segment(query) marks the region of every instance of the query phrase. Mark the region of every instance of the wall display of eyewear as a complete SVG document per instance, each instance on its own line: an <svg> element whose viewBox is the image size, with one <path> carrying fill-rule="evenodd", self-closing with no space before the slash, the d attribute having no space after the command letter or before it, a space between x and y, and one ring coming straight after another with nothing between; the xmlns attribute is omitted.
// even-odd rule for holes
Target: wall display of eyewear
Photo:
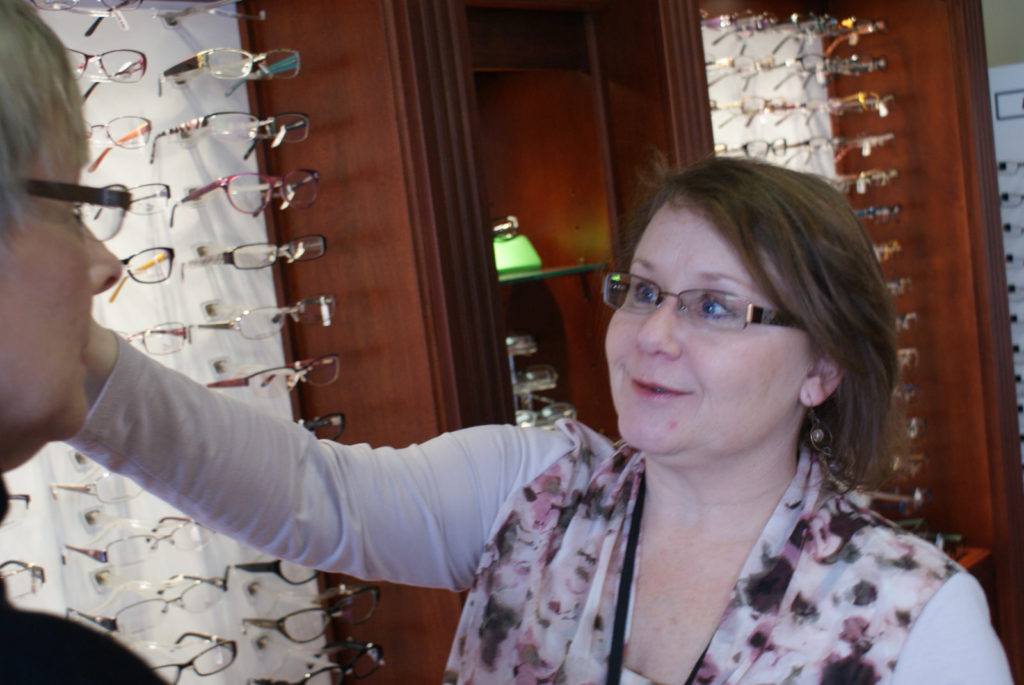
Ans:
<svg viewBox="0 0 1024 685"><path fill-rule="evenodd" d="M38 177L26 185L30 194L73 204L84 224L125 265L121 281L94 304L95 318L159 360L200 381L209 382L211 360L239 359L266 372L257 377L221 378L221 384L240 388L230 394L270 415L296 421L288 390L299 384L328 382L337 376L339 361L333 354L298 364L289 361L282 338L297 326L332 326L337 306L333 294L314 294L279 305L273 266L325 257L325 239L315 235L280 243L270 240L262 211L274 200L274 208L308 206L316 199L318 172L301 169L278 176L261 173L255 152L307 140L312 127L306 114L285 111L264 115L251 111L247 83L300 76L298 51L243 51L237 20L237 2L180 3L180 9L139 0L31 0L63 41L82 94L91 154L81 186ZM252 647L253 639L271 632L242 622L259 614L245 597L244 579L260 576L268 590L295 594L305 606L347 615L338 595L318 599L318 571L278 562L276 575L243 568L260 553L200 525L119 475L111 474L65 445L53 444L25 467L6 475L10 513L0 528L0 544L12 552L0 568L9 599L18 606L68 617L120 639L169 681L232 685L256 677L298 681L308 669L305 661L291 659L271 669ZM300 424L324 439L338 439L346 425L341 411L300 420ZM191 278L179 282L170 278L180 261ZM328 642L322 635L307 645L314 652ZM226 201L199 202L223 191ZM287 584L298 573L304 584ZM129 282L163 286L127 287ZM198 209L175 212L180 204ZM200 268L226 264L233 269Z"/></svg>
<svg viewBox="0 0 1024 685"><path fill-rule="evenodd" d="M876 257L887 272L889 292L895 297L909 293L913 278L897 271L906 261L893 259L908 248L900 236L903 207L902 203L864 203L859 197L869 200L891 197L901 171L876 164L874 154L879 148L886 152L900 145L900 133L894 130L878 130L879 125L890 126L887 119L897 101L894 94L877 91L872 77L890 67L886 55L871 50L871 36L886 33L890 25L883 19L792 14L782 20L764 12L704 17L702 25L716 155L746 155L821 175L840 191L850 194L857 216L872 235ZM925 324L916 311L900 311L893 322L898 336L909 336ZM899 367L905 378L912 377L919 362L918 347L907 345L899 350ZM897 390L896 395L903 403L918 402L923 389L908 379ZM924 440L926 419L916 415L908 419L907 435L910 440ZM851 117L862 117L873 112L877 122L868 117L856 124L863 132L854 136L842 136ZM870 506L892 500L881 495L865 503Z"/></svg>
<svg viewBox="0 0 1024 685"><path fill-rule="evenodd" d="M1010 335L1015 361L1023 356L1019 350L1024 342L1024 330L1014 322L1024 319L1024 279L1021 275L1024 252L1024 143L1021 138L1024 130L1020 119L993 117L993 123L996 157L996 173L1000 216L1003 228L1003 246L1007 267L1007 297L1011 321ZM1004 67L997 67L990 70L990 86L993 94L1017 89L1011 83L1018 83L1021 76L1020 65L1011 65ZM1024 431L1024 413L1019 413L1018 423L1020 431ZM1024 468L1024 439L1021 445L1021 463Z"/></svg>
<svg viewBox="0 0 1024 685"><path fill-rule="evenodd" d="M907 168L903 141L914 136L908 117L893 115L907 91L888 92L896 82L889 76L906 61L897 48L901 42L887 39L893 24L882 18L775 15L754 12L704 17L703 32L716 154L752 156L822 175L847 195L872 241L897 310L895 321L901 381L893 394L906 410L906 439L915 452L895 459L905 478L865 497L864 504L891 516L909 516L940 504L943 516L950 502L934 502L931 488L916 482L917 478L936 478L926 467L928 446L941 438L930 423L929 408L933 392L922 380L932 376L928 347L921 345L920 336L931 334L935 322L922 289L930 273L920 271L911 198L904 195L921 186L921 180L901 176ZM1003 124L1016 127L1013 143L997 165L999 200L1003 215L1011 325L1018 302L1024 300L1014 282L1024 254L1022 215L1024 188L1020 121ZM976 561L988 555L986 550L968 550L960 533L931 535L926 527L915 531L950 552ZM827 82L824 92L777 92L798 82L807 91ZM1015 358L1024 359L1024 342L1014 339ZM808 133L786 127L822 126ZM1010 325L1013 336L1021 333L1018 327Z"/></svg>

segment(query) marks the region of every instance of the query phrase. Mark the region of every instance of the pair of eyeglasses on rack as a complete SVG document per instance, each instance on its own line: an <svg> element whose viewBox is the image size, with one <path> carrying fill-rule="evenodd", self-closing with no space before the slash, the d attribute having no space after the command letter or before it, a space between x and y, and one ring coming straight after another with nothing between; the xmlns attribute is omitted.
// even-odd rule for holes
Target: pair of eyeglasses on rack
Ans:
<svg viewBox="0 0 1024 685"><path fill-rule="evenodd" d="M893 258L897 253L901 252L902 248L901 243L897 240L892 240L882 243L873 245L877 260L881 263L886 262Z"/></svg>
<svg viewBox="0 0 1024 685"><path fill-rule="evenodd" d="M264 210L277 196L281 201L279 209L283 210L290 207L307 208L316 201L319 172L309 169L295 169L281 176L276 176L252 172L245 172L220 178L202 187L190 189L184 197L174 205L171 212L170 225L174 225L175 212L179 206L198 202L218 189L223 189L231 207L240 212L255 216Z"/></svg>
<svg viewBox="0 0 1024 685"><path fill-rule="evenodd" d="M784 62L781 66L792 67L796 69L779 81L772 89L778 90L786 81L801 72L805 74L804 88L812 78L822 85L830 83L836 76L856 76L877 71L884 71L888 66L888 61L886 57L856 55L840 58L829 57L819 54L809 54L800 56Z"/></svg>
<svg viewBox="0 0 1024 685"><path fill-rule="evenodd" d="M340 437L344 430L346 425L346 418L344 413L337 412L322 415L309 419L298 419L297 423L315 434L318 439L327 440L336 440Z"/></svg>
<svg viewBox="0 0 1024 685"><path fill-rule="evenodd" d="M155 325L134 333L122 333L122 337L133 343L139 344L151 355L163 355L179 352L190 342L192 329L237 330L245 339L256 340L266 339L280 332L289 318L298 323L310 325L330 326L335 309L334 296L324 295L318 297L301 300L286 307L265 307L241 310L225 321L189 325L178 322L168 322Z"/></svg>
<svg viewBox="0 0 1024 685"><path fill-rule="evenodd" d="M338 379L340 360L338 354L328 354L317 358L298 361L288 366L274 367L243 376L207 383L208 388L226 388L249 387L257 397L269 398L285 395L296 387L301 382L316 386L328 385Z"/></svg>
<svg viewBox="0 0 1024 685"><path fill-rule="evenodd" d="M65 48L75 79L87 78L93 82L83 95L83 102L88 99L99 83L138 83L147 71L147 57L141 51L129 49L116 49L97 54L90 54L69 48Z"/></svg>
<svg viewBox="0 0 1024 685"><path fill-rule="evenodd" d="M248 160L260 140L269 141L272 148L276 148L283 142L300 142L306 140L309 134L309 119L307 115L295 112L282 113L267 117L261 117L245 112L219 112L195 118L161 132L154 136L150 157L150 164L154 163L158 141L168 136L176 136L181 142L190 142L206 136L224 140L252 141L242 158Z"/></svg>
<svg viewBox="0 0 1024 685"><path fill-rule="evenodd" d="M209 543L213 536L212 531L186 517L168 516L155 523L149 533L126 536L107 543L104 547L84 547L67 544L63 548L86 556L98 562L116 567L125 567L132 566L145 562L162 544L166 547L173 547L175 551L193 551L201 549Z"/></svg>
<svg viewBox="0 0 1024 685"><path fill-rule="evenodd" d="M887 117L896 96L892 95L881 96L873 92L862 91L851 95L832 98L827 100L793 103L782 97L768 98L757 96L747 96L737 101L722 103L712 100L708 103L712 113L732 110L732 114L718 124L718 128L723 128L739 116L743 115L747 116L746 126L750 126L756 117L776 113L783 114L774 124L779 126L790 116L795 113L800 113L809 118L817 112L837 116L874 111L881 117Z"/></svg>
<svg viewBox="0 0 1024 685"><path fill-rule="evenodd" d="M839 18L826 14L814 14L794 13L782 20L769 13L737 13L713 16L702 11L701 28L722 33L711 42L713 46L729 38L744 42L754 35L767 33L782 34L782 40L773 48L773 54L778 52L784 44L794 40L802 43L811 38L832 38L825 50L827 56L844 43L857 45L861 37L876 33L884 33L889 29L886 20L865 20L854 17Z"/></svg>
<svg viewBox="0 0 1024 685"><path fill-rule="evenodd" d="M841 31L828 44L824 50L825 56L829 56L838 48L844 44L852 46L858 45L861 37L878 33L887 33L889 24L884 20L868 20L860 21L853 17L844 21Z"/></svg>
<svg viewBox="0 0 1024 685"><path fill-rule="evenodd" d="M189 609L191 605L185 594L171 598L155 597L128 604L110 615L84 611L69 607L65 615L67 619L94 626L118 635L132 642L159 643L166 643L174 640L179 630L177 621L167 620L171 615L169 609L173 606L191 613L198 613ZM227 593L221 592L221 596Z"/></svg>
<svg viewBox="0 0 1024 685"><path fill-rule="evenodd" d="M365 679L385 663L380 645L374 643L346 640L327 643L313 653L298 652L298 655L312 661L316 664L301 677L294 681L263 677L249 679L248 685L340 685L350 679ZM260 637L257 641L257 649L269 649L273 643ZM325 662L326 658L333 653L335 663ZM281 651L295 652L294 648L290 649L277 648Z"/></svg>
<svg viewBox="0 0 1024 685"><path fill-rule="evenodd" d="M903 492L897 489L889 491L875 491L867 493L872 503L872 508L894 508L904 515L916 512L932 501L932 491L928 488L918 487L909 492Z"/></svg>
<svg viewBox="0 0 1024 685"><path fill-rule="evenodd" d="M898 220L902 214L902 204L895 204L888 206L884 205L872 206L855 210L855 215L860 219L864 219L878 223L886 223L892 220Z"/></svg>
<svg viewBox="0 0 1024 685"><path fill-rule="evenodd" d="M14 599L30 595L35 595L46 581L44 568L35 564L19 560L8 560L0 564L0 580L9 599Z"/></svg>
<svg viewBox="0 0 1024 685"><path fill-rule="evenodd" d="M821 54L804 54L789 59L777 60L771 56L759 58L743 55L724 57L705 63L706 70L715 74L713 77L709 72L708 86L712 87L727 78L736 76L749 80L760 74L781 70L790 71L773 86L773 90L777 90L792 78L801 74L805 75L804 88L812 78L823 85L831 82L836 76L854 76L887 69L888 58L855 54L843 58L831 57Z"/></svg>
<svg viewBox="0 0 1024 685"><path fill-rule="evenodd" d="M1000 202L1002 207L1009 208L1017 207L1024 204L1024 194L1004 192L999 194Z"/></svg>
<svg viewBox="0 0 1024 685"><path fill-rule="evenodd" d="M31 499L30 494L7 494L7 503L8 509L6 514L0 523L0 528L6 528L17 525L24 520L27 516Z"/></svg>
<svg viewBox="0 0 1024 685"><path fill-rule="evenodd" d="M175 652L188 648L194 649L196 645L206 645L190 659L184 662L168 663L153 667L152 670L172 685L176 685L180 680L182 673L191 669L197 676L207 676L222 672L233 664L237 656L237 642L202 633L186 632L179 637L170 651ZM196 643L197 638L202 642Z"/></svg>
<svg viewBox="0 0 1024 685"><path fill-rule="evenodd" d="M306 643L314 641L325 634L332 619L336 618L353 625L367 621L373 615L378 601L380 590L378 586L367 586L349 589L342 587L343 593L340 598L326 607L307 607L296 610L275 618L251 617L242 619L243 625L266 630L276 631L295 643Z"/></svg>
<svg viewBox="0 0 1024 685"><path fill-rule="evenodd" d="M848 192L852 187L858 195L866 193L869 187L886 186L899 177L899 172L895 169L884 170L880 169L872 169L853 174L840 175L829 180L831 184L842 192Z"/></svg>
<svg viewBox="0 0 1024 685"><path fill-rule="evenodd" d="M207 577L183 574L177 574L161 581L138 580L118 575L111 566L105 566L90 573L89 577L93 587L106 596L105 601L90 610L89 614L100 615L113 605L122 603L118 601L127 593L135 597L133 604L150 600L159 600L173 596L177 605L191 613L201 613L214 606L225 597L227 590L227 573L222 577ZM138 608L134 611L143 611Z"/></svg>
<svg viewBox="0 0 1024 685"><path fill-rule="evenodd" d="M255 21L261 21L266 19L266 10L261 10L256 14L244 14L224 8L230 5L236 5L242 0L208 0L200 4L195 4L183 9L167 10L157 10L156 14L168 28L179 28L183 19L200 14L205 14L224 17L238 20Z"/></svg>
<svg viewBox="0 0 1024 685"><path fill-rule="evenodd" d="M118 284L112 291L108 299L108 303L113 303L129 279L142 284L154 284L168 280L172 272L173 262L175 253L172 247L155 247L143 250L120 260L125 267L125 272Z"/></svg>
<svg viewBox="0 0 1024 685"><path fill-rule="evenodd" d="M51 496L56 500L58 496L58 490L82 494L94 497L99 501L106 504L117 504L129 501L140 495L143 489L129 479L107 471L103 471L90 481L79 483L50 483Z"/></svg>
<svg viewBox="0 0 1024 685"><path fill-rule="evenodd" d="M278 245L267 243L255 243L229 248L210 246L201 246L196 250L198 258L182 263L182 278L184 279L186 267L192 268L219 265L230 265L237 269L246 270L265 268L281 261L287 264L302 261L310 261L322 257L326 250L326 239L323 235L312 234Z"/></svg>
<svg viewBox="0 0 1024 685"><path fill-rule="evenodd" d="M910 291L913 282L910 277L900 277L886 281L886 285L890 295L895 296L906 294Z"/></svg>
<svg viewBox="0 0 1024 685"><path fill-rule="evenodd" d="M813 155L825 151L833 154L834 161L838 161L853 150L860 150L863 156L869 156L875 147L886 144L894 139L894 133L867 135L850 138L818 136L795 142L791 142L784 138L779 138L770 141L760 140L750 140L735 148L730 148L723 144L715 146L715 155L743 154L750 157L765 158L770 154L776 157L782 157L789 152L807 151L808 158ZM800 155L796 154L784 163L784 165Z"/></svg>
<svg viewBox="0 0 1024 685"><path fill-rule="evenodd" d="M104 124L87 124L87 137L94 144L107 146L87 168L87 172L94 172L110 152L116 148L131 149L141 149L148 143L153 123L147 118L139 116L119 116Z"/></svg>
<svg viewBox="0 0 1024 685"><path fill-rule="evenodd" d="M167 81L180 85L190 79L202 74L208 74L214 78L235 81L233 85L224 95L231 95L237 87L249 79L291 78L297 75L300 69L300 58L298 50L278 49L260 53L254 53L234 48L211 48L199 52L193 56L166 69L163 73L158 84L158 95L162 94L163 83Z"/></svg>
<svg viewBox="0 0 1024 685"><path fill-rule="evenodd" d="M343 583L328 588L316 595L301 594L295 590L281 589L280 584L266 582L265 578L254 576L244 584L242 593L248 602L261 616L279 611L278 606L282 604L301 609L314 608L327 608L330 614L350 625L355 625L368 621L374 614L378 605L381 591L378 585L349 586Z"/></svg>
<svg viewBox="0 0 1024 685"><path fill-rule="evenodd" d="M89 8L85 9L79 8L79 0L29 0L37 9L51 11L70 10L96 16L95 20L86 30L84 35L90 38L105 19L112 18L117 21L122 30L129 30L129 25L123 12L137 10L142 4L143 0L101 0L102 8Z"/></svg>
<svg viewBox="0 0 1024 685"><path fill-rule="evenodd" d="M336 310L336 303L333 295L321 295L316 297L303 299L285 307L270 307L248 308L230 312L229 318L223 321L197 324L196 328L218 330L236 330L246 339L258 340L273 336L282 329L285 321L290 318L295 322L308 325L330 326ZM217 314L227 308L209 303L206 308L207 313Z"/></svg>

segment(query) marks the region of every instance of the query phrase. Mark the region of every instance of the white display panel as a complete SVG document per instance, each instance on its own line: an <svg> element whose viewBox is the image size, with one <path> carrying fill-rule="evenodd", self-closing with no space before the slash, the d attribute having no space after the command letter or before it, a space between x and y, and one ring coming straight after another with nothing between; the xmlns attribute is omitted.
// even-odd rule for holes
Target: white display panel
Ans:
<svg viewBox="0 0 1024 685"><path fill-rule="evenodd" d="M1011 336L1014 347L1014 369L1017 376L1016 388L1018 408L1024 404L1024 384L1020 379L1024 374L1024 200L1021 196L1024 192L1024 63L1018 63L989 69L989 82L992 99L993 127L996 160L1007 167L998 171L997 179L1000 194L1008 194L1006 201L1000 199L1001 218L1004 228L1004 249L1007 259L1007 282L1011 291L1008 295L1011 320ZM1020 427L1024 431L1024 414L1019 414Z"/></svg>

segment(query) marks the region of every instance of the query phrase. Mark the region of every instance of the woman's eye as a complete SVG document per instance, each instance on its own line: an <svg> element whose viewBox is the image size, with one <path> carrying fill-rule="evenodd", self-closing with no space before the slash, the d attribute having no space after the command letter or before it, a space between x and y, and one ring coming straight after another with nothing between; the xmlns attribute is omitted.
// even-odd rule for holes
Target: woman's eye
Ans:
<svg viewBox="0 0 1024 685"><path fill-rule="evenodd" d="M703 294L699 303L699 310L702 316L706 318L732 318L736 316L736 312L727 305L723 297L710 293Z"/></svg>
<svg viewBox="0 0 1024 685"><path fill-rule="evenodd" d="M634 288L635 298L638 302L647 304L652 303L656 303L660 294L658 288L653 284L645 282L638 282Z"/></svg>

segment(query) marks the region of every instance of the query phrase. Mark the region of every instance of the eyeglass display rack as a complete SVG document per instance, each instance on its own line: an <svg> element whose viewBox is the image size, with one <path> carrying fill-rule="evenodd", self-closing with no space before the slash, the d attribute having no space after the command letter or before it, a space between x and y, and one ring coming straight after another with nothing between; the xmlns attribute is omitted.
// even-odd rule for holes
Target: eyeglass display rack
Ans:
<svg viewBox="0 0 1024 685"><path fill-rule="evenodd" d="M145 492L129 499L130 482L119 476L108 477L89 460L75 459L69 446L54 442L40 456L5 477L10 494L29 494L28 507L16 522L22 501L12 502L12 520L0 529L0 540L9 557L40 565L46 577L35 593L12 599L16 606L64 615L67 608L121 619L128 604L157 592L134 581L159 584L177 573L208 579L202 587L222 587L218 603L193 614L179 606L168 606L161 633L171 635L196 631L236 642L236 658L226 670L202 678L212 685L270 676L296 680L308 669L309 659L295 656L282 637L243 623L243 618L275 616L313 603L322 586L317 581L292 586L272 573L251 573L234 569L235 564L271 560L265 555L209 530L201 538L210 542L193 551L159 543L141 566L104 565L63 545L112 551L121 537L151 533L160 518L181 513ZM222 309L285 304L271 269L243 272L223 267L195 268L182 278L180 263L195 258L200 245L232 246L268 240L264 219L232 210L221 195L200 206L179 208L173 230L169 226L170 205L145 216L127 214L120 234L105 244L118 258L155 246L171 246L177 256L167 283L144 284L128 281L112 303L109 291L97 298L93 313L101 323L128 334L169 320L197 324L226 317L205 315L212 302ZM226 94L228 83L202 75L182 85L164 84L162 97L157 94L161 71L207 47L239 47L239 22L233 18L199 11L170 27L157 16L159 11L187 9L189 3L177 2L124 11L125 27L112 18L104 20L90 37L83 34L102 8L83 3L79 10L40 12L66 46L91 55L117 49L142 50L149 61L145 76L138 83L100 83L82 105L87 123L98 125L126 115L148 117L154 134L197 116L222 111L250 111L250 92L243 87ZM198 137L191 145L163 140L154 164L148 162L152 140L141 149L112 148L96 171L84 171L79 182L86 185L166 183L174 203L190 189L228 174L258 170L255 159L242 159L246 146ZM247 340L236 331L193 331L191 342L180 351L157 359L203 383L218 379L218 369L270 368L295 358L289 337ZM225 390L266 413L291 419L298 415L292 397L258 398L241 390ZM130 646L152 664L188 662L206 644L194 642L168 653L136 644ZM103 502L89 493L61 488L50 491L50 483L104 487L113 483L114 502ZM200 605L176 599L185 586L179 581L159 593L169 604ZM105 146L92 146L90 156L95 161ZM310 652L325 641L323 637L306 645ZM173 531L166 522L158 527L161 535ZM87 72L82 91L91 86ZM196 676L184 673L181 683ZM306 577L322 581L313 571Z"/></svg>
<svg viewBox="0 0 1024 685"><path fill-rule="evenodd" d="M1018 679L1024 679L1024 513L1008 319L979 2L964 0L734 2L683 0L388 0L371 4L306 0L302 10L246 27L245 44L253 48L302 43L305 79L266 83L255 95L262 110L301 109L322 123L313 157L301 157L331 179L322 200L303 214L274 212L271 231L281 240L300 235L312 224L344 240L345 252L336 261L282 274L284 291L314 291L332 284L341 303L338 326L318 331L345 360L337 387L304 388L299 396L306 414L344 403L356 420L346 440L405 445L460 426L513 420L504 339L510 330L529 331L539 343L538 361L559 369L559 398L577 405L580 419L613 437L616 432L603 357L603 331L608 315L600 301L600 270L499 284L493 261L490 218L515 213L546 266L607 264L639 170L657 150L677 164L711 155L715 145L700 24L701 9L710 15L770 11L780 18L799 11L888 21L888 33L866 36L855 49L887 57L887 69L826 84L829 97L841 97L863 89L895 94L895 106L885 122L835 116L831 134L847 137L892 130L896 139L872 152L871 165L900 171L897 179L852 201L903 205L901 220L867 228L879 246L898 239L901 249L882 267L893 277L910 277L913 287L896 301L900 314L917 313L916 325L899 335L901 346L918 348L918 364L906 377L920 387L920 398L909 410L927 426L911 449L927 458L914 478L899 488L926 487L933 495L925 513L933 529L960 533L980 553L971 566L988 592L994 618ZM456 594L388 585L402 600L376 618L391 649L383 682L416 682L440 679L460 606ZM290 169L301 159L297 149L283 146L260 156L267 171ZM835 174L865 171L864 160L852 152L836 167ZM310 345L306 330L289 332L298 353ZM248 0L247 12L271 8L268 0Z"/></svg>

